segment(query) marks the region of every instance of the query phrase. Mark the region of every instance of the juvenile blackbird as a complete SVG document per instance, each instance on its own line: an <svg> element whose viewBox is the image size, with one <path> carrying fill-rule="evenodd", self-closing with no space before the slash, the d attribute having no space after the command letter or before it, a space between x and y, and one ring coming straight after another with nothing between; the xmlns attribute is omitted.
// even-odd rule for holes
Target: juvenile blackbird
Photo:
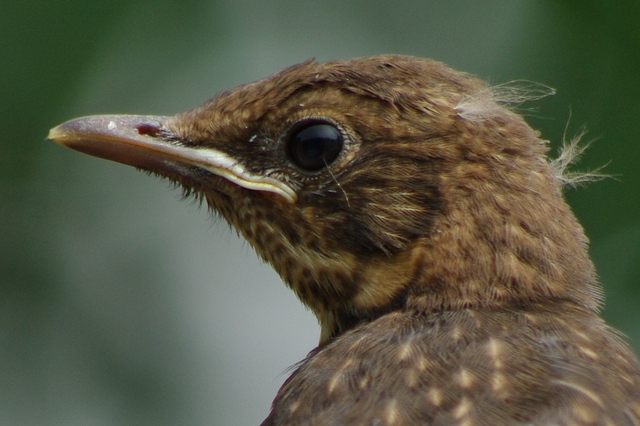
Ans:
<svg viewBox="0 0 640 426"><path fill-rule="evenodd" d="M49 138L70 148L156 173L181 185L187 193L201 198L238 230L317 317L322 327L320 342L282 386L263 425L640 425L640 365L626 344L596 313L603 297L587 252L587 239L562 196L563 162L547 160L547 143L518 115L502 105L500 93L475 78L429 60L389 55L323 63L303 62L264 79L221 93L194 109L172 116L97 116L74 119L50 130Z"/></svg>

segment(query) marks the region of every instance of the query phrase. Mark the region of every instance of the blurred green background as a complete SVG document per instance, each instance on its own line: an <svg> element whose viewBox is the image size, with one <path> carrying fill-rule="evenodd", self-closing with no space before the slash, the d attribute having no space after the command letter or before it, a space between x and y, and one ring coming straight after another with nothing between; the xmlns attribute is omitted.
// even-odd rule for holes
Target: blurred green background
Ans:
<svg viewBox="0 0 640 426"><path fill-rule="evenodd" d="M563 1L300 1L195 0L37 1L5 1L0 7L1 120L0 134L0 425L247 425L260 423L289 367L315 346L319 332L313 315L305 310L267 265L261 264L248 246L196 204L179 201L179 193L167 183L121 165L87 157L44 140L50 127L76 116L103 113L172 114L202 102L218 91L261 77L311 57L321 60L385 53L402 53L433 58L496 83L525 78L557 88L557 95L532 104L528 120L557 149L566 128L569 137L587 125L588 138L597 138L578 168L591 169L608 163L606 172L616 177L565 193L592 242L591 251L607 295L605 318L627 335L637 353L640 349L640 180L638 142L640 131L640 2Z"/></svg>

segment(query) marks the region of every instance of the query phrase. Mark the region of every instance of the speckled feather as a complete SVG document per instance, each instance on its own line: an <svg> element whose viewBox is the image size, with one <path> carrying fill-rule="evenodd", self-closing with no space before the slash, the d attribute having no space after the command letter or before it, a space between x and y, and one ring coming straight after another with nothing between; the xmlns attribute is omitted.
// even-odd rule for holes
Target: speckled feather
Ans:
<svg viewBox="0 0 640 426"><path fill-rule="evenodd" d="M223 152L255 176L267 176L289 186L297 196L293 203L272 192L251 190L196 168L190 173L159 172L204 198L210 207L236 228L317 316L322 327L320 346L309 354L279 391L264 425L514 425L640 425L640 366L628 346L596 315L602 294L587 252L587 238L561 195L561 180L546 157L547 146L519 115L501 106L482 81L429 60L389 55L318 64L310 60L269 77L220 94L201 106L164 121L157 131L165 141L196 150L206 148ZM346 139L339 158L317 173L302 172L287 157L284 146L294 124L310 117L334 122Z"/></svg>
<svg viewBox="0 0 640 426"><path fill-rule="evenodd" d="M380 425L488 425L519 424L632 425L638 423L637 366L623 343L587 310L557 302L547 302L520 308L451 310L443 312L394 312L346 332L339 338L312 352L280 390L271 415L263 425L307 425L344 424Z"/></svg>

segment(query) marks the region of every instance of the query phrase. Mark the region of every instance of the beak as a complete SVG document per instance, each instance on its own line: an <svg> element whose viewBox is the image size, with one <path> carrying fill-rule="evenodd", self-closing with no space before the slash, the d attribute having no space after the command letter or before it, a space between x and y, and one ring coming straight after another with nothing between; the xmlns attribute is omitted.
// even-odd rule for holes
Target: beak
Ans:
<svg viewBox="0 0 640 426"><path fill-rule="evenodd" d="M221 151L209 148L188 146L176 139L164 125L172 117L124 115L100 115L79 118L68 121L50 130L48 138L60 144L84 153L169 176L179 175L194 178L193 167L199 168L226 179L241 187L251 190L271 192L278 194L291 204L297 200L297 195L291 187L280 181L270 177L251 173L245 169L240 161Z"/></svg>

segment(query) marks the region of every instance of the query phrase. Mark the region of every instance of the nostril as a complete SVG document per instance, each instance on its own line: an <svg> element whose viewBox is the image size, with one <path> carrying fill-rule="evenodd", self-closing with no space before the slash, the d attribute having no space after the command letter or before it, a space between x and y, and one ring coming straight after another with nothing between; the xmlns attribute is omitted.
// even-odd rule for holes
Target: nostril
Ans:
<svg viewBox="0 0 640 426"><path fill-rule="evenodd" d="M153 137L157 136L158 134L162 132L162 130L156 126L151 124L144 123L139 125L138 126L137 124L136 129L140 135L145 135Z"/></svg>

